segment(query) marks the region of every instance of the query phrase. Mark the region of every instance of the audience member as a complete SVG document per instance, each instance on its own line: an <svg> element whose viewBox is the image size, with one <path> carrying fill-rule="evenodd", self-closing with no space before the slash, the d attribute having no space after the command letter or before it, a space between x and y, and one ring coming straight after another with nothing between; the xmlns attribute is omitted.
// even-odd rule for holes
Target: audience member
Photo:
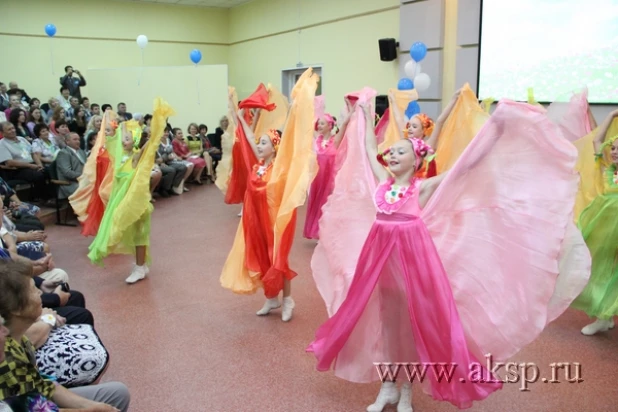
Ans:
<svg viewBox="0 0 618 412"><path fill-rule="evenodd" d="M121 117L125 119L123 120L131 120L132 118L132 114L126 111L126 104L121 102L122 103L118 103L117 108L117 113L118 117Z"/></svg>
<svg viewBox="0 0 618 412"><path fill-rule="evenodd" d="M9 96L7 92L8 90L6 84L2 82L0 82L0 111L4 111L9 108L10 105L9 100Z"/></svg>
<svg viewBox="0 0 618 412"><path fill-rule="evenodd" d="M66 146L58 153L56 161L56 167L58 179L67 181L71 183L70 185L60 185L58 199L65 199L72 195L78 187L77 179L81 176L87 157L86 153L80 147L81 138L75 133L70 133L65 140Z"/></svg>
<svg viewBox="0 0 618 412"><path fill-rule="evenodd" d="M43 166L40 162L36 162L32 155L32 146L25 138L16 136L15 126L9 122L3 122L0 126L4 137L0 142L0 163L4 163L7 167L16 168L9 173L14 179L21 180L35 184L39 194L42 194L44 190L45 177L43 171Z"/></svg>
<svg viewBox="0 0 618 412"><path fill-rule="evenodd" d="M65 66L65 75L60 78L60 82L61 86L68 88L70 95L79 99L81 99L81 89L79 88L86 86L86 81L85 79L78 70L74 70L72 66ZM75 74L77 77L72 76Z"/></svg>
<svg viewBox="0 0 618 412"><path fill-rule="evenodd" d="M61 106L66 110L70 109L71 106L70 101L70 92L68 87L62 86L60 89L60 96L57 98L60 105Z"/></svg>
<svg viewBox="0 0 618 412"><path fill-rule="evenodd" d="M4 343L4 358L0 365L0 400L7 404L14 410L32 410L28 405L35 404L42 406L109 412L119 410L127 412L130 401L129 391L124 384L116 382L68 389L42 376L37 368L35 350L25 333L43 314L39 292L30 278L33 269L22 262L0 261L0 315L4 320L9 331Z"/></svg>

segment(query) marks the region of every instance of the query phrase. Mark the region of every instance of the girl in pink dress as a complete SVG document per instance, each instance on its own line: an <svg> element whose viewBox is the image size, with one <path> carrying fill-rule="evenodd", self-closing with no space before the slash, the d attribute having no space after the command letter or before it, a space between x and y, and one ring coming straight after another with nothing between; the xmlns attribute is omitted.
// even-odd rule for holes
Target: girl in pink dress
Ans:
<svg viewBox="0 0 618 412"><path fill-rule="evenodd" d="M340 195L341 202L354 202L354 211L368 219L365 193L372 197L374 224L347 225L338 231L339 247L330 248L326 259L338 265L356 261L356 269L342 305L329 309L335 313L318 330L307 351L316 355L318 371L327 371L332 365L338 377L357 383L383 382L379 395L366 411L379 412L388 404L398 404L397 411L411 411L411 379L401 371L399 378L406 381L399 392L396 385L396 376L385 379L378 376L374 363L412 362L429 369L421 381L424 390L436 400L447 401L462 409L500 389L503 382L485 368L488 353L496 360L503 360L513 355L539 335L547 325L564 311L585 285L590 267L590 258L582 238L570 220L577 187L577 177L573 172L577 153L541 111L529 105L506 101L500 104L489 121L468 147L451 170L430 179L414 178L432 148L418 138L403 139L394 144L386 154L378 153L368 99L363 101L364 116L359 113L352 117L347 139L349 161L356 162L359 173L350 186L349 196ZM437 364L451 366L452 379L438 379L430 367ZM366 241L359 252L347 241L360 237L363 230ZM354 155L355 145L364 146L367 160ZM333 279L333 289L341 286L341 279ZM508 167L500 167L508 157Z"/></svg>
<svg viewBox="0 0 618 412"><path fill-rule="evenodd" d="M319 239L319 221L322 214L322 207L326 202L333 189L336 172L335 162L338 150L346 130L349 120L349 116L344 117L341 129L333 136L332 131L336 124L334 119L331 115L326 113L316 120L314 127L317 135L316 142L316 150L318 166L318 172L310 187L308 204L303 235L308 239Z"/></svg>

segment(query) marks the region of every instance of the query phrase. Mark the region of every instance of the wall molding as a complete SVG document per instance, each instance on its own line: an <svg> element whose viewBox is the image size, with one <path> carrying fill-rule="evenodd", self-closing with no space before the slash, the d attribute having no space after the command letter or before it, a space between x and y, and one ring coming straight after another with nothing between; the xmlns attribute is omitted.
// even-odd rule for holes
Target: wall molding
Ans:
<svg viewBox="0 0 618 412"><path fill-rule="evenodd" d="M264 35L245 39L229 43L230 46L277 36L290 33L295 33L299 31L331 24L373 15L395 10L399 10L400 6L392 6L367 12L355 14L347 16L302 26L292 29L285 30Z"/></svg>
<svg viewBox="0 0 618 412"><path fill-rule="evenodd" d="M148 38L148 43L173 44L189 44L196 45L219 46L229 46L229 43L224 43L196 41L168 40L157 40ZM53 39L82 40L107 41L132 42L136 42L136 39L132 38L109 38L97 37L75 36L54 36ZM35 38L49 38L45 35L0 32L0 36L24 37Z"/></svg>

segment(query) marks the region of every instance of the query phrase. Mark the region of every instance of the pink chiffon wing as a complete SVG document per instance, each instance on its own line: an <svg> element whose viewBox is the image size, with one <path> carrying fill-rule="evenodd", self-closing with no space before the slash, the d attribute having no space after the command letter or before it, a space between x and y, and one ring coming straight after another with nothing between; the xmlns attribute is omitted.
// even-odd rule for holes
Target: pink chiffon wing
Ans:
<svg viewBox="0 0 618 412"><path fill-rule="evenodd" d="M547 108L547 115L552 121L558 125L563 135L567 140L572 142L585 136L591 132L591 120L589 115L588 90L584 89L581 93L574 94L568 103L562 102L554 102Z"/></svg>
<svg viewBox="0 0 618 412"><path fill-rule="evenodd" d="M320 119L325 113L325 104L324 95L319 95L314 98L314 120L316 121Z"/></svg>
<svg viewBox="0 0 618 412"><path fill-rule="evenodd" d="M372 197L376 183L370 168L365 149L365 121L364 114L358 103L369 103L378 94L374 89L366 88L352 95L359 97L342 142L338 151L336 163L339 167L332 193L323 207L320 222L320 239L312 257L311 266L316 285L326 305L329 316L334 314L345 299L355 271L356 265L364 243L370 231L376 212Z"/></svg>
<svg viewBox="0 0 618 412"><path fill-rule="evenodd" d="M578 177L574 170L577 154L575 147L564 138L542 109L523 103L502 101L488 121L466 149L434 194L421 214L431 234L450 280L459 313L471 346L498 359L507 359L538 337L550 320L558 316L579 293L590 269L590 257L585 255L580 240L572 231L572 211L578 187ZM565 288L559 279L559 273L569 286Z"/></svg>

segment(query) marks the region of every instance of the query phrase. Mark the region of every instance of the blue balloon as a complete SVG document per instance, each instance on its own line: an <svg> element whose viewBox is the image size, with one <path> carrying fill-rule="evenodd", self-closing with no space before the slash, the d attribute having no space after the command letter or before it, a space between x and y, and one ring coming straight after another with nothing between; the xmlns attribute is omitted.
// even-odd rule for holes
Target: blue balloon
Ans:
<svg viewBox="0 0 618 412"><path fill-rule="evenodd" d="M202 54L200 50L196 49L195 49L190 52L190 57L191 61L195 64L197 64L201 61L202 57Z"/></svg>
<svg viewBox="0 0 618 412"><path fill-rule="evenodd" d="M425 57L427 53L427 48L425 44L421 42L416 42L411 46L410 53L411 57L415 62L419 62L423 60Z"/></svg>
<svg viewBox="0 0 618 412"><path fill-rule="evenodd" d="M45 32L49 37L53 37L56 33L57 30L55 25L51 24L47 24L45 27Z"/></svg>
<svg viewBox="0 0 618 412"><path fill-rule="evenodd" d="M410 90L414 89L414 85L412 80L408 78L403 78L399 80L398 85L398 90Z"/></svg>
<svg viewBox="0 0 618 412"><path fill-rule="evenodd" d="M409 119L418 114L422 112L419 105L417 101L413 101L411 102L410 102L405 112L405 116Z"/></svg>

